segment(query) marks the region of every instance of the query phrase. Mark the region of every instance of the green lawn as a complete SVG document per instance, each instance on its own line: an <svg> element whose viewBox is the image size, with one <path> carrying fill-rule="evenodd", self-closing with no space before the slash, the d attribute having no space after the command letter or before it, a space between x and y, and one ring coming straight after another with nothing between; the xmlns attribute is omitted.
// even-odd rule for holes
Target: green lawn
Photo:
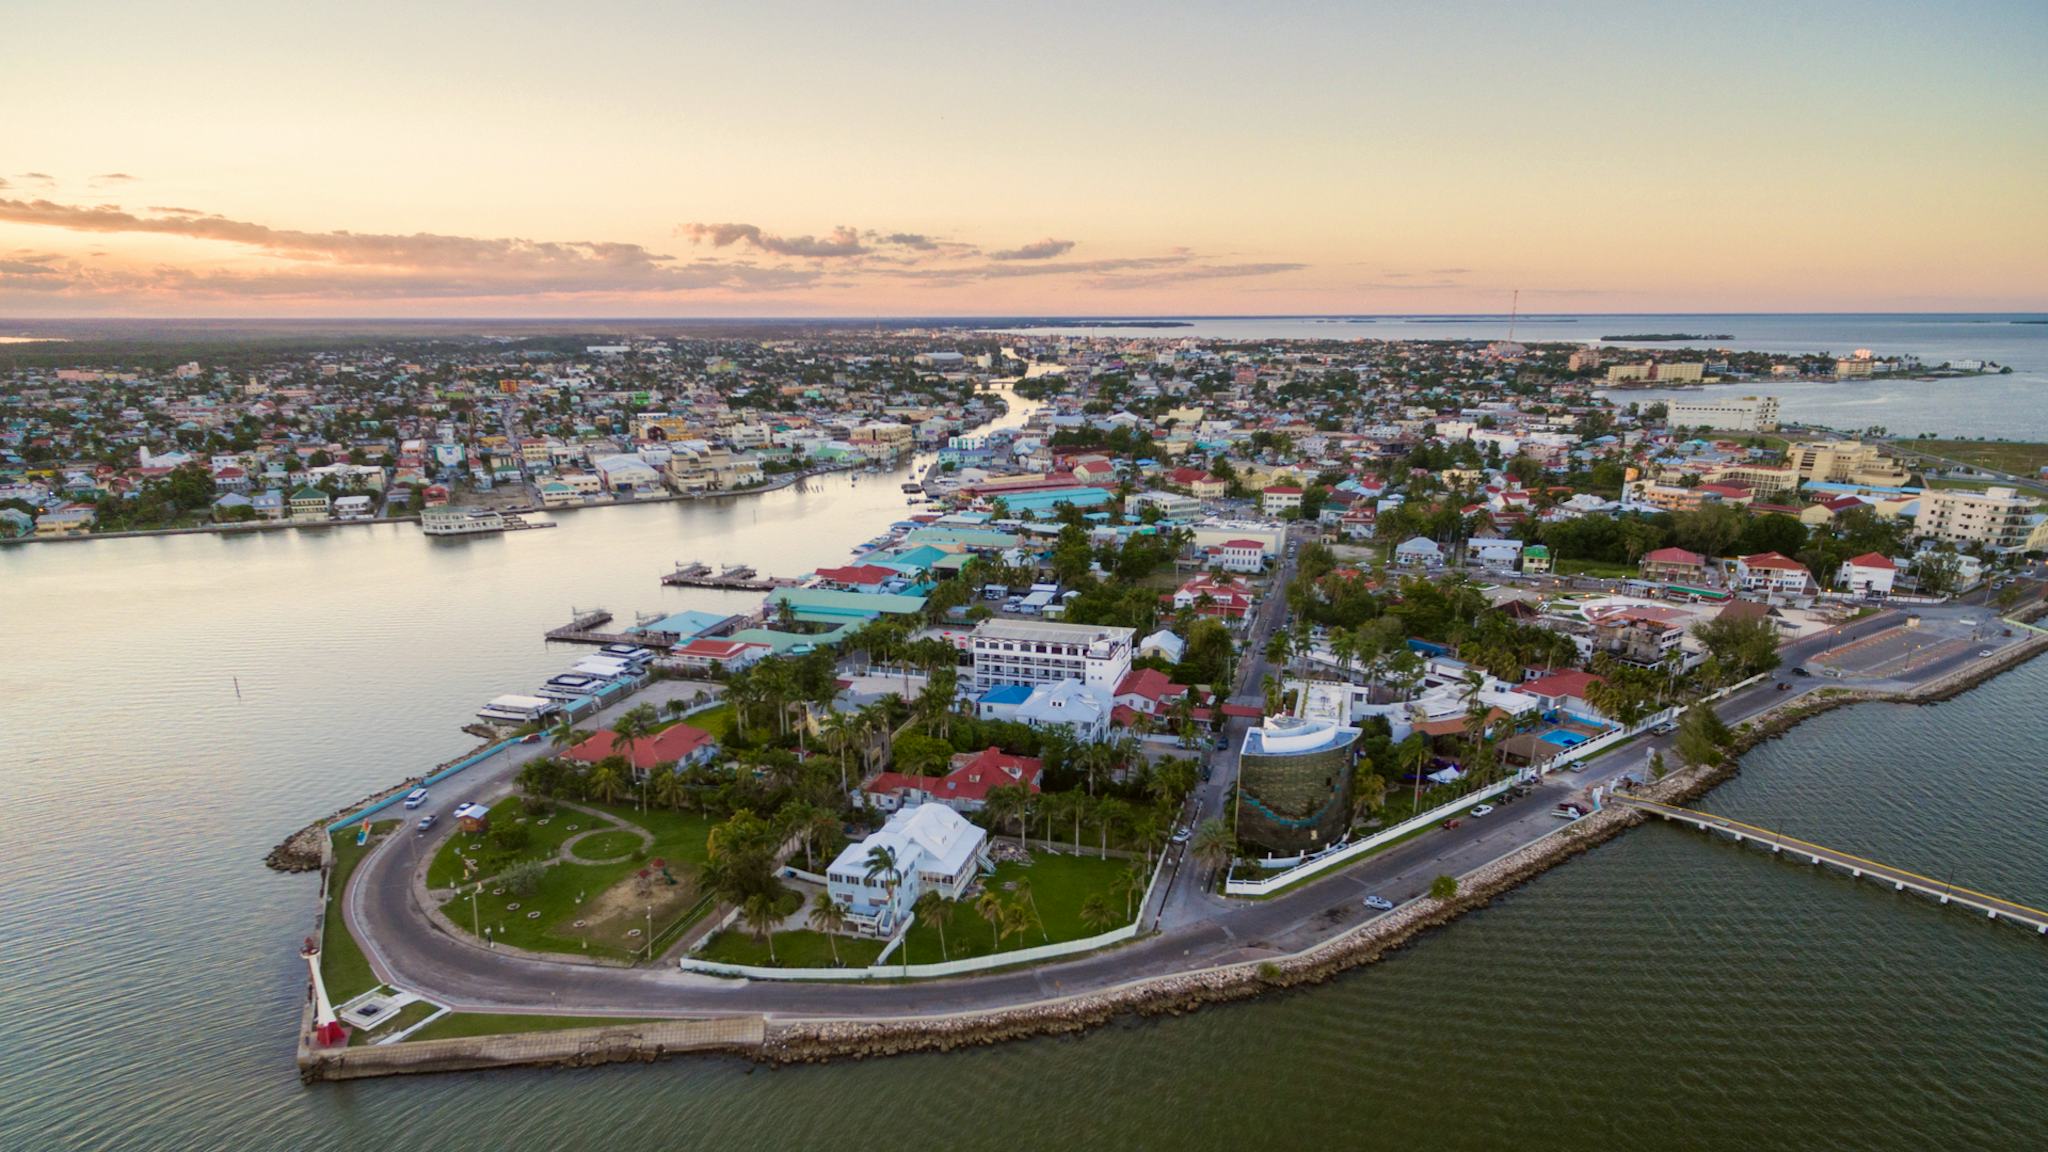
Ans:
<svg viewBox="0 0 2048 1152"><path fill-rule="evenodd" d="M1553 564L1553 570L1558 575L1588 575L1598 577L1621 579L1631 579L1639 575L1638 568L1624 564L1582 559L1556 559Z"/></svg>
<svg viewBox="0 0 2048 1152"><path fill-rule="evenodd" d="M624 1018L475 1013L449 1013L408 1037L408 1042L580 1028L649 1023L654 1018Z"/></svg>
<svg viewBox="0 0 2048 1152"><path fill-rule="evenodd" d="M833 966L835 941L825 934L807 929L775 933L774 938L774 964L785 968L823 968ZM771 965L769 947L744 930L736 928L719 932L696 954L699 959L721 963L760 966ZM847 967L865 967L873 963L883 945L882 941L845 935L836 937L837 957Z"/></svg>
<svg viewBox="0 0 2048 1152"><path fill-rule="evenodd" d="M615 829L608 831L595 833L576 843L573 850L578 857L591 860L603 860L629 855L641 848L642 838L634 832L622 829Z"/></svg>
<svg viewBox="0 0 2048 1152"><path fill-rule="evenodd" d="M379 821L372 824L372 836L368 844L358 847L356 841L359 825L353 825L331 834L334 861L329 884L330 902L326 910L321 946L322 978L331 1001L338 1005L380 985L365 957L344 923L341 901L352 873L363 857L394 829L401 825L402 821Z"/></svg>
<svg viewBox="0 0 2048 1152"><path fill-rule="evenodd" d="M550 818L525 815L517 798L505 797L492 803L490 817L493 822L510 819L526 828L529 840L524 848L509 854L499 852L482 835L472 836L458 832L442 844L429 868L427 882L430 889L448 888L461 883L467 876L463 863L464 857L474 857L480 861L479 878L485 878L519 862L552 858L563 841L579 833L569 830L569 825L579 825L580 831L587 831L598 825L585 815L560 808Z"/></svg>
<svg viewBox="0 0 2048 1152"><path fill-rule="evenodd" d="M1903 454L1918 450L1977 466L2024 476L2036 476L2041 468L2048 465L2048 443L1962 440L1898 440L1894 448Z"/></svg>
<svg viewBox="0 0 2048 1152"><path fill-rule="evenodd" d="M991 926L969 902L955 905L943 929L943 950L940 926L919 920L891 962L927 963L985 955L1089 937L1109 929L1084 925L1079 913L1088 896L1099 891L1116 915L1116 926L1127 922L1125 897L1118 889L1119 878L1134 866L1142 870L1144 862L1034 853L1031 864L1005 863L983 885L1007 903L1018 899L1015 882L1028 878L1032 897L1026 909L1034 905L1044 929L1037 923L1022 934L1014 934L996 944ZM1143 890L1130 898L1129 907L1136 911Z"/></svg>
<svg viewBox="0 0 2048 1152"><path fill-rule="evenodd" d="M723 740L729 735L734 715L734 708L726 703L683 718L679 721L663 721L659 728L666 728L677 722L684 723L709 733L716 739Z"/></svg>
<svg viewBox="0 0 2048 1152"><path fill-rule="evenodd" d="M705 815L656 809L640 814L627 805L590 805L649 831L656 839L646 857L602 865L558 863L547 868L535 890L524 895L489 885L473 897L475 884L461 888L442 908L451 921L466 932L489 928L489 936L516 947L536 951L576 952L624 958L644 948L650 924L656 934L696 902L693 874L706 855L706 841L713 822ZM587 814L563 806L549 827L571 836L567 824L586 832L602 823ZM656 858L666 862L668 877L651 866ZM651 874L644 882L636 874L644 868Z"/></svg>

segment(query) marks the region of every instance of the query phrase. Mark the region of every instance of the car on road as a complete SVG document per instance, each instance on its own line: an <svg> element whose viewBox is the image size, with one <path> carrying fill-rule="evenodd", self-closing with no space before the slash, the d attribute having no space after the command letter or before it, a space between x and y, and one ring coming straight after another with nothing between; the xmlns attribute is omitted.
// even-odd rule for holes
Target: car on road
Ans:
<svg viewBox="0 0 2048 1152"><path fill-rule="evenodd" d="M1988 658L1994 655L1994 651L1988 648L1978 651L1978 658Z"/></svg>
<svg viewBox="0 0 2048 1152"><path fill-rule="evenodd" d="M1776 685L1776 690L1781 692L1790 690L1793 686L1787 681L1779 681Z"/></svg>
<svg viewBox="0 0 2048 1152"><path fill-rule="evenodd" d="M415 788L404 798L403 806L407 809L417 809L429 799L429 792L424 788Z"/></svg>
<svg viewBox="0 0 2048 1152"><path fill-rule="evenodd" d="M1188 827L1184 826L1175 831L1172 836L1172 842L1176 844L1184 844L1190 841L1192 833Z"/></svg>
<svg viewBox="0 0 2048 1152"><path fill-rule="evenodd" d="M1812 674L1808 669L1802 666L1792 668L1793 675L1801 677L1810 677Z"/></svg>
<svg viewBox="0 0 2048 1152"><path fill-rule="evenodd" d="M532 732L521 738L521 744L534 744L540 742L542 733L538 732Z"/></svg>
<svg viewBox="0 0 2048 1152"><path fill-rule="evenodd" d="M1489 814L1494 810L1492 805L1486 804L1481 804L1470 810L1469 815L1473 817L1483 817Z"/></svg>
<svg viewBox="0 0 2048 1152"><path fill-rule="evenodd" d="M423 832L432 829L438 821L438 816L435 814L428 814L420 819L418 823L418 829Z"/></svg>
<svg viewBox="0 0 2048 1152"><path fill-rule="evenodd" d="M1443 821L1441 827L1446 830L1450 830L1455 829L1460 826L1461 821L1454 818Z"/></svg>
<svg viewBox="0 0 2048 1152"><path fill-rule="evenodd" d="M1655 735L1666 736L1674 734L1678 729L1678 725L1669 721L1656 725L1652 730Z"/></svg>
<svg viewBox="0 0 2048 1152"><path fill-rule="evenodd" d="M1363 901L1365 907L1378 911L1390 911L1395 907L1394 903L1386 898L1375 894L1366 896Z"/></svg>

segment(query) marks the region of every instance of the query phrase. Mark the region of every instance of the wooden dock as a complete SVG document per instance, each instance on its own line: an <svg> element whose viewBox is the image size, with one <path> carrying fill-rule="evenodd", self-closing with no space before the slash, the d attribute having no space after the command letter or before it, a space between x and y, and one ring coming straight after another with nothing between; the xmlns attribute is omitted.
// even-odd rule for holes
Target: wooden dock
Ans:
<svg viewBox="0 0 2048 1152"><path fill-rule="evenodd" d="M545 635L546 641L597 645L622 644L667 649L682 639L675 633L656 631L604 631L600 629L613 620L612 614L602 608L588 611L576 610L570 623L548 631Z"/></svg>
<svg viewBox="0 0 2048 1152"><path fill-rule="evenodd" d="M1895 891L1912 891L1946 905L1957 904L1985 913L1989 918L2017 923L2048 937L2048 912L1857 856L1723 816L1624 795L1614 797L1614 801L1671 820L1687 823L1711 833L1728 836L1738 843L1752 842L1769 848L1773 854L1805 857L1812 866L1828 865L1859 879L1867 878L1892 885Z"/></svg>
<svg viewBox="0 0 2048 1152"><path fill-rule="evenodd" d="M702 563L679 564L674 571L662 576L661 582L664 586L746 591L772 591L776 589L800 586L801 580L783 577L763 577L756 574L752 568L742 566L719 572Z"/></svg>

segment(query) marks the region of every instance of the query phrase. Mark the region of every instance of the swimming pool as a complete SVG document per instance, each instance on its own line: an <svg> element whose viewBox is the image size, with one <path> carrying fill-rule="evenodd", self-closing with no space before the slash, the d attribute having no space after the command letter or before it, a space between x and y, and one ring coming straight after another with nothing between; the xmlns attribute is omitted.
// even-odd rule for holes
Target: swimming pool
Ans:
<svg viewBox="0 0 2048 1152"><path fill-rule="evenodd" d="M1589 737L1579 733L1560 729L1544 733L1540 738L1541 740L1567 748L1573 747L1586 741Z"/></svg>

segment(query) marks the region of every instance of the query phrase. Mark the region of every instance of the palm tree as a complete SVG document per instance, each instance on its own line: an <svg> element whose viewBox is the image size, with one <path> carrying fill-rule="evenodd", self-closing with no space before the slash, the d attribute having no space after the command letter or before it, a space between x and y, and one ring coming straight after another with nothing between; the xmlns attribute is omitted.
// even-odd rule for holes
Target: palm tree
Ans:
<svg viewBox="0 0 2048 1152"><path fill-rule="evenodd" d="M689 790L683 775L673 767L664 765L656 769L650 778L650 791L655 802L661 806L680 810L686 802Z"/></svg>
<svg viewBox="0 0 2048 1152"><path fill-rule="evenodd" d="M1126 901L1126 922L1134 916L1132 906L1133 901L1146 893L1149 886L1148 870L1134 864L1119 875L1116 888L1124 894Z"/></svg>
<svg viewBox="0 0 2048 1152"><path fill-rule="evenodd" d="M587 782L590 795L605 803L613 803L625 785L621 766L624 762L619 757L613 756L602 760L591 769Z"/></svg>
<svg viewBox="0 0 2048 1152"><path fill-rule="evenodd" d="M1411 815L1419 809L1419 797L1423 771L1429 764L1431 757L1428 741L1418 732L1413 732L1395 747L1396 762L1414 776L1415 783L1411 805Z"/></svg>
<svg viewBox="0 0 2048 1152"><path fill-rule="evenodd" d="M1080 909L1080 917L1083 923L1098 933L1106 931L1119 923L1112 908L1100 893L1092 893L1085 899Z"/></svg>
<svg viewBox="0 0 2048 1152"><path fill-rule="evenodd" d="M589 733L574 726L573 719L565 714L562 718L549 732L550 746L557 750L563 750L579 743L588 738Z"/></svg>
<svg viewBox="0 0 2048 1152"><path fill-rule="evenodd" d="M1217 867L1233 858L1237 851L1237 845L1231 830L1219 819L1210 819L1201 824L1191 839L1190 850L1197 860L1201 861L1211 872Z"/></svg>
<svg viewBox="0 0 2048 1152"><path fill-rule="evenodd" d="M884 844L871 845L865 860L866 869L865 879L872 881L879 879L884 887L888 905L893 912L894 906L894 896L902 877L897 855L894 849Z"/></svg>
<svg viewBox="0 0 2048 1152"><path fill-rule="evenodd" d="M1112 828L1119 827L1125 822L1129 812L1129 806L1122 800L1114 796L1105 796L1095 806L1092 815L1100 836L1099 849L1100 858L1106 859L1108 835Z"/></svg>
<svg viewBox="0 0 2048 1152"><path fill-rule="evenodd" d="M829 891L820 890L816 895L808 917L808 922L812 928L826 935L831 948L835 967L839 965L839 958L836 949L836 937L843 931L847 921L847 905L833 897Z"/></svg>
<svg viewBox="0 0 2048 1152"><path fill-rule="evenodd" d="M1005 909L1001 900L993 890L985 890L983 894L977 901L975 907L978 914L992 926L992 951L1000 951L1000 935Z"/></svg>
<svg viewBox="0 0 2048 1152"><path fill-rule="evenodd" d="M945 938L945 925L953 909L953 903L934 888L921 894L914 903L913 910L918 919L928 921L936 927L941 938L942 960L950 960Z"/></svg>
<svg viewBox="0 0 2048 1152"><path fill-rule="evenodd" d="M1023 935L1032 925L1034 916L1018 903L1003 905L1000 938L1007 938L1013 935Z"/></svg>
<svg viewBox="0 0 2048 1152"><path fill-rule="evenodd" d="M757 940L767 943L771 964L776 960L773 945L773 930L782 918L778 902L772 893L765 891L756 891L748 896L742 906L741 919Z"/></svg>
<svg viewBox="0 0 2048 1152"><path fill-rule="evenodd" d="M1029 906L1032 918L1037 922L1045 941L1049 943L1049 935L1046 930L1041 916L1036 908L1032 887L1028 877L1021 877L1013 883L1013 892L1016 900Z"/></svg>

